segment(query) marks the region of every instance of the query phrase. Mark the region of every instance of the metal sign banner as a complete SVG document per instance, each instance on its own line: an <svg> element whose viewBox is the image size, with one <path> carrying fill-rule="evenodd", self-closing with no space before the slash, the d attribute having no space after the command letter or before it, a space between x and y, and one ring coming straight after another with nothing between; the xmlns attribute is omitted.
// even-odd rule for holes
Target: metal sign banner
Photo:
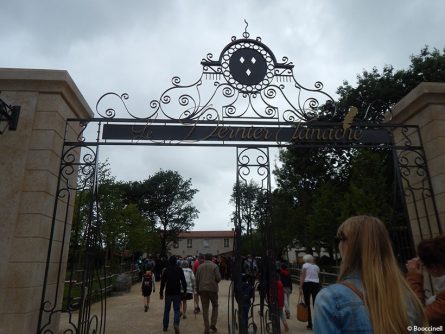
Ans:
<svg viewBox="0 0 445 334"><path fill-rule="evenodd" d="M226 142L235 143L244 143L248 142L261 143L270 143L281 146L290 143L315 144L329 143L348 144L392 144L392 135L387 129L377 128L344 127L340 125L335 127L331 125L327 126L303 123L297 123L291 126L252 125L226 124L218 123L213 125L181 124L152 124L148 125L132 124L104 124L102 139L107 140L154 141L174 141L179 143L202 142L212 142L216 145L222 145Z"/></svg>

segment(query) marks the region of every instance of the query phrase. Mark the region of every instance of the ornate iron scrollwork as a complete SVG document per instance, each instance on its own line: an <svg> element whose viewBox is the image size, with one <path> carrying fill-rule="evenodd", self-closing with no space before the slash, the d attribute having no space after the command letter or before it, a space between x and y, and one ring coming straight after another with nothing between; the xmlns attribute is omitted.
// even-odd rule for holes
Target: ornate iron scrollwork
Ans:
<svg viewBox="0 0 445 334"><path fill-rule="evenodd" d="M78 142L70 144L65 143L60 163L58 189L56 194L45 274L38 330L39 333L53 333L60 314L67 314L66 319L61 325L60 332L65 333L104 333L104 314L90 314L93 301L90 295L104 293L104 287L100 286L104 275L103 269L96 266L99 253L96 246L101 244L98 220L99 212L96 199L97 155L97 146L93 147L82 145L84 139L82 134L88 122L81 121L78 127L79 131L77 138ZM52 291L47 291L48 272L56 272L60 275L65 272L66 263L64 259L68 250L65 239L71 233L71 249L68 258L67 275L66 279L57 278L57 287L52 287ZM73 196L77 193L76 213L73 222L60 221L60 217L67 217L72 209ZM84 219L80 216L82 196L86 196L90 203L81 210L89 210L89 214L84 212ZM60 242L61 248L57 258L51 255L52 249L57 247ZM55 237L55 230L63 228L62 241L56 239L61 236ZM59 305L59 291L64 293L62 305ZM58 286L68 279L67 283L62 289ZM83 264L77 263L84 256ZM101 296L100 300L104 301L106 296Z"/></svg>
<svg viewBox="0 0 445 334"><path fill-rule="evenodd" d="M235 226L236 236L234 251L234 274L232 278L231 295L241 294L240 287L244 284L249 284L255 292L259 291L259 296L253 296L248 302L242 298L238 298L236 304L234 299L229 297L229 307L231 311L229 315L229 332L244 334L251 333L278 333L280 328L277 301L276 266L273 251L273 236L270 232L271 222L271 204L270 200L271 184L269 149L265 147L237 147L237 169ZM256 195L252 198L250 193L244 200L256 202L255 206L261 206L259 214L262 218L257 223L256 230L261 227L263 248L255 254L260 257L249 259L242 259L240 240L242 235L247 238L252 237L252 223L248 217L241 213L241 198L244 196L241 191L242 186L254 187ZM243 274L246 281L242 283Z"/></svg>
<svg viewBox="0 0 445 334"><path fill-rule="evenodd" d="M172 77L172 86L163 92L159 98L150 102L150 110L145 117L138 117L129 111L126 104L128 94L118 94L111 92L103 95L96 104L96 111L102 118L109 119L117 117L117 112L115 108L101 108L101 103L110 97L114 97L121 101L123 113L134 119L141 120L167 119L181 122L220 121L232 119L243 119L273 120L284 122L308 121L313 119L323 104L335 105L332 97L324 91L322 82L316 82L313 89L309 89L300 84L294 77L293 69L294 65L286 57L282 57L282 62L278 62L274 54L262 41L260 37L249 39L250 35L246 30L240 39L233 36L231 41L221 52L218 60L213 60L213 54L209 53L201 62L203 69L201 76L197 81L189 85L183 85L179 77ZM274 101L279 95L284 105L275 105Z"/></svg>
<svg viewBox="0 0 445 334"><path fill-rule="evenodd" d="M69 327L64 333L104 332L104 307L99 315L89 314L91 302L91 284L94 275L98 276L99 272L92 264L96 247L101 243L99 233L100 221L96 187L98 146L102 144L113 144L112 140L125 140L121 144L165 145L186 143L191 144L207 140L212 146L217 141L237 147L237 186L254 178L265 200L262 213L265 233L262 242L265 253L261 266L263 271L258 280L262 282L259 301L253 298L249 306L248 328L253 332L268 333L279 333L280 329L276 299L277 292L271 227L271 180L269 146L284 146L293 141L294 146L315 147L326 146L337 148L377 147L381 149L391 148L396 152L400 168L400 177L407 183L408 191L405 195L415 197L415 192L420 191L421 195L419 202L433 199L423 150L420 143L413 142L412 129L407 127L400 128L400 141L395 148L392 135L397 127L392 125L382 126L376 104L371 104L363 115L358 115L357 107L342 111L341 116L332 97L324 91L322 82L316 82L313 88L306 88L297 81L293 73L294 65L284 56L280 62L260 38L251 38L246 28L241 38L233 36L217 59L210 53L201 61L202 73L198 80L185 86L179 77L172 78L170 87L161 94L159 98L151 101L147 113L141 117L130 111L127 104L130 95L109 92L99 98L96 105L97 119L80 121L74 128L79 130L76 142L65 142L60 169L44 286L48 285L48 276L56 217L61 211L67 218L69 198L74 191L87 191L91 199L88 218L83 224L84 231L74 230L74 239L81 237L88 241L83 252L82 300L74 300L69 289L67 304L69 315ZM234 249L235 259L229 303L229 333L239 333L240 323L239 305L235 301L235 285L240 283L241 269L240 239L244 222L237 202L235 225L236 236ZM51 333L50 325L55 313L62 311L56 308L57 297L48 297L43 290L39 326L40 332ZM89 142L84 139L85 128L95 122L98 127L96 142ZM81 313L78 321L72 320L71 313L77 303L81 303ZM151 135L156 131L166 131L171 131L164 137ZM418 184L411 184L413 174L423 181ZM109 98L117 102L116 107L109 107ZM101 303L105 303L106 294L100 296ZM159 124L166 125L160 130L154 128ZM105 136L106 128L113 136ZM76 175L80 175L79 182L75 183ZM64 221L66 227L71 222ZM75 281L71 275L69 282ZM185 130L179 135L176 131ZM59 260L59 273L62 264ZM430 206L424 205L425 211Z"/></svg>

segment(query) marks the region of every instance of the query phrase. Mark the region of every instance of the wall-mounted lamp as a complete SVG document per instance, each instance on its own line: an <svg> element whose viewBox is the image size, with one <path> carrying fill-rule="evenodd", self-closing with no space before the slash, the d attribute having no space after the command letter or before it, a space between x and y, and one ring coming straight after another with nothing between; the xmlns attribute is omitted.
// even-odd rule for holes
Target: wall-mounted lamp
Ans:
<svg viewBox="0 0 445 334"><path fill-rule="evenodd" d="M13 106L6 104L1 98L0 100L0 135L2 134L8 129L12 131L15 131L17 127L21 107L19 106Z"/></svg>

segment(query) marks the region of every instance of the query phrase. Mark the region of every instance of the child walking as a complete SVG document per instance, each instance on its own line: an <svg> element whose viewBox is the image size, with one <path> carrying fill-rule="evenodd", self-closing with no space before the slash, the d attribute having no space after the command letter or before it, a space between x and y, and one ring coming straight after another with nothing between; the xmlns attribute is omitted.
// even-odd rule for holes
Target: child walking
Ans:
<svg viewBox="0 0 445 334"><path fill-rule="evenodd" d="M149 270L147 270L143 276L142 279L142 284L141 286L142 294L144 298L144 311L147 312L149 308L150 298L150 296L153 291L154 294L155 290L155 284L153 278L153 273Z"/></svg>
<svg viewBox="0 0 445 334"><path fill-rule="evenodd" d="M284 307L285 306L284 299L285 299L284 294L284 289L283 284L280 278L279 272L278 271L277 278L277 288L278 300L279 316L283 324L285 332L289 332L289 328L287 323L286 318Z"/></svg>

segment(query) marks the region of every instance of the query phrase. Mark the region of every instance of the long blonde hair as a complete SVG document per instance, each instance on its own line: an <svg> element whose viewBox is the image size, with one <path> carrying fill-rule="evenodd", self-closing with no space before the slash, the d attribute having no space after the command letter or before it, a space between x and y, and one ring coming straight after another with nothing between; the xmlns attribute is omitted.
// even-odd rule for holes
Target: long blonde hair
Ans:
<svg viewBox="0 0 445 334"><path fill-rule="evenodd" d="M373 333L382 334L393 334L407 333L409 324L407 309L407 297L415 308L416 313L422 316L422 323L427 323L422 304L411 289L401 273L394 255L388 233L383 223L377 218L369 216L356 216L348 219L342 223L337 232L337 236L345 240L340 271L339 280L343 280L345 276L354 273L360 273L364 289L365 301L369 312Z"/></svg>

